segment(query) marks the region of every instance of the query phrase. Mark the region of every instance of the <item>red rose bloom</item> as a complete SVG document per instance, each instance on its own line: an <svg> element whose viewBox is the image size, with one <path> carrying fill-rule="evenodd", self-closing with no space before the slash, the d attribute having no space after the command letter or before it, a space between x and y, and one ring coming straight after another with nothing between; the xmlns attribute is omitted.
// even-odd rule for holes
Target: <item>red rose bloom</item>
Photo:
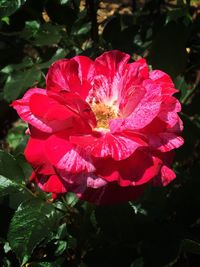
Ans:
<svg viewBox="0 0 200 267"><path fill-rule="evenodd" d="M65 59L57 61L50 67L46 79L46 89L35 88L28 90L22 99L14 101L12 105L17 111L20 117L29 124L30 139L25 150L25 156L32 166L34 170L32 177L44 191L57 195L68 192L74 192L81 198L99 204L107 204L121 202L136 199L142 192L147 184L160 185L166 185L175 178L175 174L170 167L173 157L173 149L177 148L183 144L183 140L180 136L183 126L177 113L181 108L180 103L172 95L177 92L170 77L160 70L149 71L144 58L132 63L128 63L130 56L119 51L111 51L103 54L94 61L84 56L77 56L69 60Z"/></svg>

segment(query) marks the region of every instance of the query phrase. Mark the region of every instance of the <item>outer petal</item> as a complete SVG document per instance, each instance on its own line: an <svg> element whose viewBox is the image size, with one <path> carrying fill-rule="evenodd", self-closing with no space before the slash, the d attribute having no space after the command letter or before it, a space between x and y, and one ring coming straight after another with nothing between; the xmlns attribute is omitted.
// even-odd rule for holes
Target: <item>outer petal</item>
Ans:
<svg viewBox="0 0 200 267"><path fill-rule="evenodd" d="M82 150L80 149L76 149L76 147L71 144L65 137L64 132L56 135L53 135L47 140L46 145L46 152L48 156L49 161L58 169L60 170L64 170L67 174L72 173L88 172L90 173L94 171L95 169L92 163L92 160L89 155Z"/></svg>
<svg viewBox="0 0 200 267"><path fill-rule="evenodd" d="M120 161L116 161L110 158L106 159L97 159L94 163L96 170L95 174L109 182L117 181L120 186L137 186L148 182L155 176L159 174L162 161L158 157L154 157L149 153L142 151L138 149L132 156L124 160Z"/></svg>
<svg viewBox="0 0 200 267"><path fill-rule="evenodd" d="M141 138L134 136L134 137L122 135L114 135L109 133L105 133L107 134L104 134L100 137L96 137L91 135L81 136L71 136L70 139L71 142L74 143L83 148L95 157L105 158L106 157L111 157L116 160L122 160L129 157L137 148L142 146L146 146L146 144Z"/></svg>
<svg viewBox="0 0 200 267"><path fill-rule="evenodd" d="M12 105L16 110L21 118L23 120L27 122L31 125L44 132L49 133L60 130L64 128L68 128L72 126L72 115L74 114L51 99L48 98L46 90L41 89L37 88L34 88L27 91L27 92L22 99L14 101ZM51 105L53 101L54 108L53 106L54 111L52 114ZM64 114L62 115L59 114L59 110L63 112L64 110ZM55 111L58 117L54 116ZM37 105L39 102L40 106ZM60 116L61 122L59 119ZM65 122L62 120L65 119Z"/></svg>
<svg viewBox="0 0 200 267"><path fill-rule="evenodd" d="M65 193L68 191L66 186L63 182L62 184L61 178L57 175L56 174L48 176L47 175L43 175L36 173L35 172L32 176L32 180L34 180L43 191L48 192L55 194L60 194Z"/></svg>
<svg viewBox="0 0 200 267"><path fill-rule="evenodd" d="M173 126L172 128L170 125L168 125L167 130L169 132L180 134L183 130L183 123L179 116L177 116L177 121Z"/></svg>
<svg viewBox="0 0 200 267"><path fill-rule="evenodd" d="M38 133L40 137L34 136L36 137L30 137L24 153L27 160L38 174L53 175L55 172L47 157L45 153L45 146L46 138L49 137L45 134L41 132L39 133Z"/></svg>
<svg viewBox="0 0 200 267"><path fill-rule="evenodd" d="M51 66L49 70L46 78L47 90L58 92L64 90L77 93L84 99L87 97L88 93L91 88L91 83L94 74L94 70L93 61L87 57L83 56L77 56L69 60L66 59L57 61Z"/></svg>
<svg viewBox="0 0 200 267"><path fill-rule="evenodd" d="M179 118L177 112L180 112L181 110L181 106L179 101L175 98L171 96L163 96L160 112L159 111L158 117L169 125L169 127L172 127L178 122Z"/></svg>
<svg viewBox="0 0 200 267"><path fill-rule="evenodd" d="M96 126L96 121L95 117L90 108L88 104L84 101L78 95L71 93L62 93L58 94L54 93L47 93L47 91L42 89L30 89L24 96L22 99L14 101L12 105L17 111L20 117L31 125L44 132L50 133L60 131L66 129L75 128L78 124L79 132L86 132L91 131L91 126Z"/></svg>
<svg viewBox="0 0 200 267"><path fill-rule="evenodd" d="M154 70L150 72L149 75L150 79L153 79L151 80L158 82L156 83L162 84L166 86L173 86L173 82L169 75L168 75L164 72L160 70Z"/></svg>
<svg viewBox="0 0 200 267"><path fill-rule="evenodd" d="M165 133L160 133L156 135L149 135L149 142L150 146L159 150L162 152L166 152L172 150L181 146L184 142L183 138L180 136L176 136L178 135L174 133L164 132Z"/></svg>
<svg viewBox="0 0 200 267"><path fill-rule="evenodd" d="M74 113L69 109L65 106L61 104L53 98L46 95L39 94L35 93L30 98L30 103L29 101L30 106L30 110L34 116L35 116L44 120L45 121L61 120L66 120L70 118L70 117L74 115Z"/></svg>
<svg viewBox="0 0 200 267"><path fill-rule="evenodd" d="M129 85L133 83L134 84L141 84L143 81L144 80L149 78L149 69L145 59L140 59L136 61L127 65L126 82L126 86L129 87Z"/></svg>
<svg viewBox="0 0 200 267"><path fill-rule="evenodd" d="M162 185L165 186L167 185L171 182L176 178L176 175L173 170L168 167L165 164L161 169L161 175Z"/></svg>
<svg viewBox="0 0 200 267"><path fill-rule="evenodd" d="M166 186L176 178L176 175L173 170L168 167L169 166L163 165L161 169L161 173L157 178L156 176L153 182L153 185L156 186Z"/></svg>
<svg viewBox="0 0 200 267"><path fill-rule="evenodd" d="M168 94L166 95L171 95L177 92L178 92L178 90L174 88L174 85L172 80L169 75L168 75L162 71L158 70L154 70L149 73L150 77L150 79L154 81L156 83L162 87L162 93L163 95Z"/></svg>
<svg viewBox="0 0 200 267"><path fill-rule="evenodd" d="M153 121L141 130L141 134L142 133L146 135L157 135L158 133L165 132L167 128L167 123L166 123L162 120L157 117L153 120Z"/></svg>
<svg viewBox="0 0 200 267"><path fill-rule="evenodd" d="M38 118L31 112L30 108L30 104L29 104L31 96L37 93L37 94L46 95L46 90L38 88L32 88L34 89L29 89L23 97L22 99L14 101L12 104L12 105L16 110L21 119L29 123L42 131L47 132L51 132L52 130L53 129L42 120Z"/></svg>

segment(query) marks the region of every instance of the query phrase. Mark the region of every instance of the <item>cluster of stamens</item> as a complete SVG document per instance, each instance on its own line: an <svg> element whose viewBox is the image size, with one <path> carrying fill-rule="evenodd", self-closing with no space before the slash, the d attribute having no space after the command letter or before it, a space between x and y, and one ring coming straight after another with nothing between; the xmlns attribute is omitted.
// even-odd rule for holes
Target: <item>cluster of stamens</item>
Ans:
<svg viewBox="0 0 200 267"><path fill-rule="evenodd" d="M109 123L110 119L113 119L117 117L117 113L113 108L102 103L96 103L92 104L92 110L94 113L96 117L97 123L97 129L100 128L109 129Z"/></svg>

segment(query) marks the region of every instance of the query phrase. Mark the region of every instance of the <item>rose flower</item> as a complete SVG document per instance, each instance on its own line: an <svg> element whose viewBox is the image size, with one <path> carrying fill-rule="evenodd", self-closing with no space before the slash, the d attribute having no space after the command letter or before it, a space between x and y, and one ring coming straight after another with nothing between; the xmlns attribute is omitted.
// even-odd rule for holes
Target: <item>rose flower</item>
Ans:
<svg viewBox="0 0 200 267"><path fill-rule="evenodd" d="M103 54L94 61L84 56L77 56L71 59L65 59L55 62L50 68L46 77L46 89L34 88L28 90L22 99L17 100L12 103L22 120L28 123L30 138L25 151L26 160L32 165L34 171L31 177L39 186L44 191L53 193L54 197L67 192L74 192L80 198L98 204L113 204L136 199L143 191L147 184L165 186L174 179L176 175L170 167L174 155L173 150L183 144L183 140L180 134L183 128L182 123L177 113L181 110L180 102L172 95L177 92L171 79L166 73L158 70L149 71L146 61L142 59L129 63L130 56L119 51L110 51Z"/></svg>

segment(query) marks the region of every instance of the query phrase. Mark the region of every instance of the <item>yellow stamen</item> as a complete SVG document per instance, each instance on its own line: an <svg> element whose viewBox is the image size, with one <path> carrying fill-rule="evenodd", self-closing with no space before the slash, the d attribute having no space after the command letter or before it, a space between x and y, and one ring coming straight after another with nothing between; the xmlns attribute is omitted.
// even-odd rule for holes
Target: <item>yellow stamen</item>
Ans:
<svg viewBox="0 0 200 267"><path fill-rule="evenodd" d="M92 109L96 117L97 121L97 127L95 128L100 128L109 129L109 120L117 117L117 113L113 108L102 103L96 103L92 105Z"/></svg>

